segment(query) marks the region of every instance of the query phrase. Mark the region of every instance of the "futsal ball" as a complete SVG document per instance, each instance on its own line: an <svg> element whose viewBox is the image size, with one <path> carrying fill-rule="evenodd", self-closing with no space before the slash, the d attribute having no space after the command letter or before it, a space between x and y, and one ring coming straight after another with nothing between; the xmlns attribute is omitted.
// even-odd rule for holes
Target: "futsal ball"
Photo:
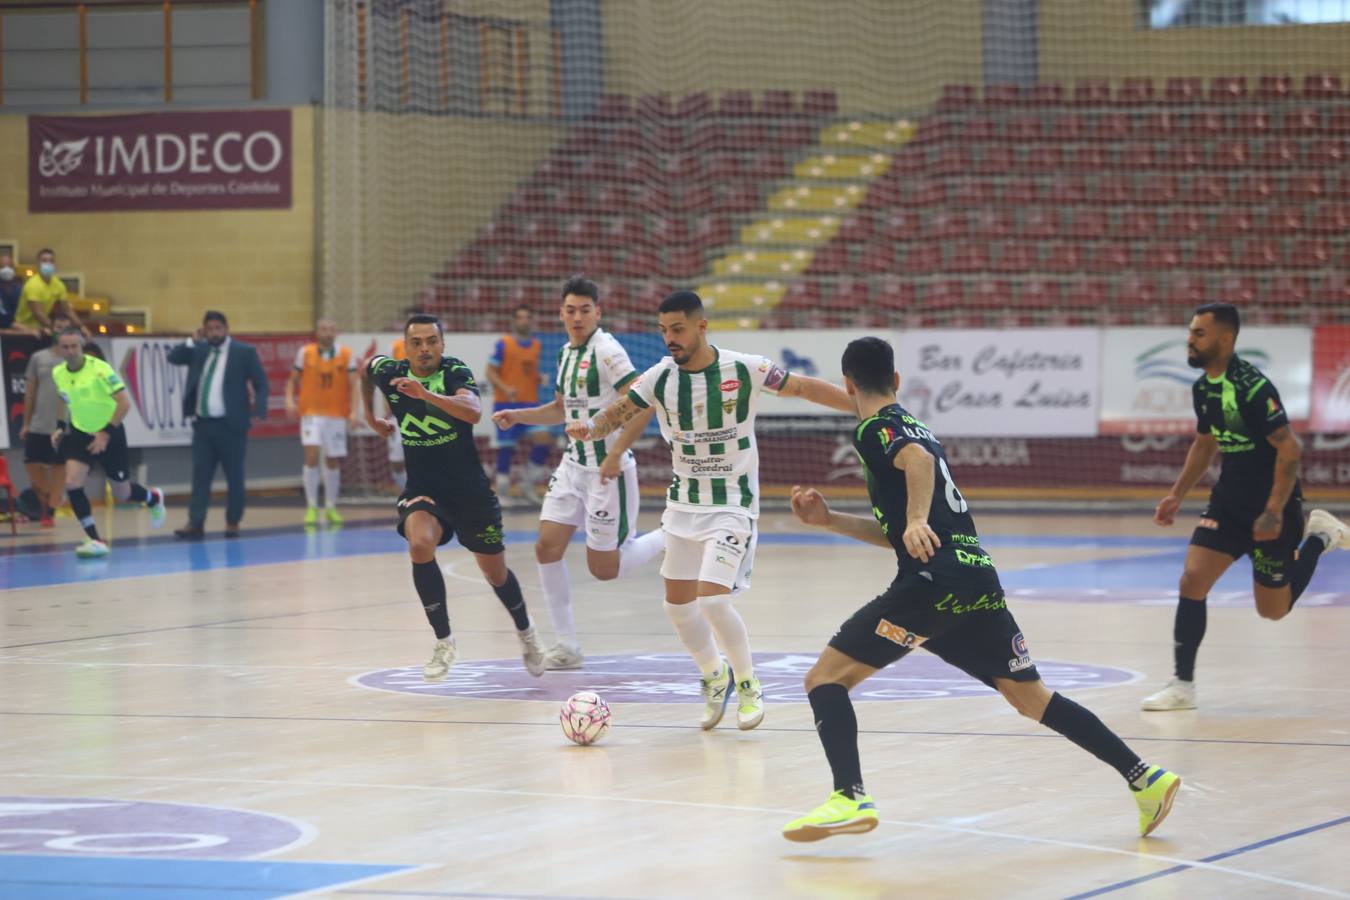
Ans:
<svg viewBox="0 0 1350 900"><path fill-rule="evenodd" d="M598 694L588 691L582 691L571 696L563 704L559 715L561 727L565 736L574 743L584 746L594 743L606 734L610 727L611 713L606 703Z"/></svg>

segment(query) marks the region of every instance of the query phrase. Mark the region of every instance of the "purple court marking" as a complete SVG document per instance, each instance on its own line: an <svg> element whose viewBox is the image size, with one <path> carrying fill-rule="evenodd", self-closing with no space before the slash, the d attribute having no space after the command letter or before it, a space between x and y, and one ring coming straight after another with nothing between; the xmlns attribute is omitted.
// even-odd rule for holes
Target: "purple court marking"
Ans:
<svg viewBox="0 0 1350 900"><path fill-rule="evenodd" d="M1177 601L1176 589L1125 589L1113 588L1023 588L1006 590L1009 601L1038 601L1091 604L1105 603L1175 608ZM1350 606L1350 593L1319 592L1310 590L1303 594L1297 602L1299 609ZM1240 591L1212 591L1206 601L1210 608L1233 608L1254 609L1254 599L1250 590Z"/></svg>
<svg viewBox="0 0 1350 900"><path fill-rule="evenodd" d="M117 799L22 796L0 796L0 854L33 855L84 855L102 857L127 856L184 859L246 859L275 853L312 838L313 830L307 825L271 815L220 807Z"/></svg>
<svg viewBox="0 0 1350 900"><path fill-rule="evenodd" d="M457 662L444 681L424 683L419 666L373 671L350 679L353 684L377 690L460 698L560 701L583 689L597 692L608 702L664 703L699 702L700 696L698 673L689 657L673 654L588 656L582 670L548 672L541 678L530 677L519 658ZM919 700L955 697L988 696L993 691L929 653L915 653L869 679L851 694L855 700L884 701ZM816 654L755 653L755 671L770 702L806 702L802 679L816 660ZM1052 689L1075 690L1124 684L1139 680L1139 674L1120 668L1047 660L1034 660L1043 678Z"/></svg>

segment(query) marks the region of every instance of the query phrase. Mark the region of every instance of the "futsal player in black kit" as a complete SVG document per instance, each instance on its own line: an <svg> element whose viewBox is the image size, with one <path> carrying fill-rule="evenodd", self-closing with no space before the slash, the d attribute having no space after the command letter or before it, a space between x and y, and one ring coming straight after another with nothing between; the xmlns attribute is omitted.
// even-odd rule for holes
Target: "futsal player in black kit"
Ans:
<svg viewBox="0 0 1350 900"><path fill-rule="evenodd" d="M1184 497L1207 471L1216 453L1222 454L1221 473L1190 540L1179 588L1179 598L1174 625L1174 678L1159 691L1141 700L1143 711L1192 710L1196 705L1194 665L1207 622L1206 596L1225 571L1244 554L1252 558L1254 600L1260 616L1277 621L1290 613L1309 583L1322 551L1350 547L1350 528L1323 509L1312 510L1305 527L1299 478L1301 444L1292 430L1278 390L1261 371L1235 353L1235 342L1240 329L1240 314L1232 304L1216 303L1198 307L1192 319L1187 344L1189 366L1205 370L1192 386L1197 431L1182 470L1169 494L1159 503L1153 520L1160 526L1172 525Z"/></svg>
<svg viewBox="0 0 1350 900"><path fill-rule="evenodd" d="M398 502L398 533L408 541L415 587L437 639L431 660L422 669L425 681L443 680L456 659L457 649L449 626L444 578L435 559L436 548L455 536L472 553L483 575L511 616L518 634L527 671L538 677L545 669L545 650L531 622L517 578L506 565L500 505L486 477L474 444L473 426L483 416L477 384L467 364L445 354L441 322L434 315L411 315L405 326L406 359L396 360L379 354L369 361L362 386L368 424L383 438L398 430L405 450L407 485ZM394 418L376 418L371 407L376 389L384 395Z"/></svg>
<svg viewBox="0 0 1350 900"><path fill-rule="evenodd" d="M819 735L834 779L834 792L822 806L785 826L784 837L794 841L815 841L834 835L869 832L878 824L876 807L863 788L857 741L857 721L848 690L920 646L999 692L1018 712L1054 730L1119 771L1138 804L1140 833L1149 835L1167 816L1182 779L1161 767L1144 763L1095 714L1042 684L1024 638L1008 607L993 561L981 545L967 503L954 482L938 438L894 400L899 381L890 344L875 336L851 341L842 356L842 370L860 421L852 445L862 461L874 516L856 516L832 510L818 491L794 486L791 507L801 521L895 551L899 571L889 588L843 623L806 677L805 685Z"/></svg>

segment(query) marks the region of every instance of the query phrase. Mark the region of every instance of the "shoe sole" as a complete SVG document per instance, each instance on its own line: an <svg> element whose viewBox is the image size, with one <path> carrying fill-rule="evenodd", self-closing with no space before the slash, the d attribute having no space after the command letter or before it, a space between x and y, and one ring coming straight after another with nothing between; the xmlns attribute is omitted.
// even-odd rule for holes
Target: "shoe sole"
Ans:
<svg viewBox="0 0 1350 900"><path fill-rule="evenodd" d="M560 671L579 670L583 668L583 661L576 661L578 662L563 664L546 664L546 671Z"/></svg>
<svg viewBox="0 0 1350 900"><path fill-rule="evenodd" d="M1181 785L1182 780L1179 776L1169 788L1165 795L1162 807L1160 812L1143 832L1142 836L1147 837L1166 819L1171 810L1175 796Z"/></svg>
<svg viewBox="0 0 1350 900"><path fill-rule="evenodd" d="M424 670L423 675L424 682L429 683L436 683L444 680L448 675L448 669L445 673L438 675L428 675Z"/></svg>
<svg viewBox="0 0 1350 900"><path fill-rule="evenodd" d="M1326 548L1328 550L1338 549L1346 546L1345 535L1350 532L1350 528L1338 518L1326 511L1321 509L1312 511L1314 514L1318 513L1322 514L1317 518L1324 518L1330 520L1330 524L1335 527L1337 540L1335 544ZM1308 525L1304 535L1305 539L1311 532L1311 527L1314 515L1310 514Z"/></svg>
<svg viewBox="0 0 1350 900"><path fill-rule="evenodd" d="M724 697L721 707L717 715L713 720L706 722L701 722L701 728L706 731L715 728L725 716L727 703L729 699L730 688L724 694Z"/></svg>
<svg viewBox="0 0 1350 900"><path fill-rule="evenodd" d="M808 825L801 828L783 832L783 837L789 841L806 843L818 841L835 835L856 834L865 834L875 829L879 823L878 818L867 817L843 823L825 826Z"/></svg>
<svg viewBox="0 0 1350 900"><path fill-rule="evenodd" d="M1167 706L1159 705L1149 705L1141 704L1141 711L1178 711L1193 710L1198 707L1194 702L1189 705L1171 705Z"/></svg>
<svg viewBox="0 0 1350 900"><path fill-rule="evenodd" d="M740 730L745 731L752 730L762 723L765 714L762 709L758 716L752 720L738 720L738 726Z"/></svg>

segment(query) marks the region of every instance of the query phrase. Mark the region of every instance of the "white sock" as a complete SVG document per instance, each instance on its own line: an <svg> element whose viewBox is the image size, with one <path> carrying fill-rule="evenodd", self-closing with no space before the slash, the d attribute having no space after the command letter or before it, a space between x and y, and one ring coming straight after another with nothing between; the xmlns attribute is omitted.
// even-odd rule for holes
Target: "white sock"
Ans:
<svg viewBox="0 0 1350 900"><path fill-rule="evenodd" d="M407 473L405 468L400 470L395 470L391 472L393 482L401 493L406 490L407 480Z"/></svg>
<svg viewBox="0 0 1350 900"><path fill-rule="evenodd" d="M307 508L316 508L318 504L318 496L320 484L320 467L302 466L302 477Z"/></svg>
<svg viewBox="0 0 1350 900"><path fill-rule="evenodd" d="M731 594L699 598L702 612L716 634L717 640L731 665L737 681L743 681L753 676L753 663L747 629L741 616L731 603Z"/></svg>
<svg viewBox="0 0 1350 900"><path fill-rule="evenodd" d="M336 508L340 489L341 475L341 469L325 467L323 471L323 480L326 504L329 509Z"/></svg>
<svg viewBox="0 0 1350 900"><path fill-rule="evenodd" d="M552 620L558 642L573 647L579 646L574 624L570 599L570 584L567 565L565 559L550 563L538 563L537 567L543 595Z"/></svg>
<svg viewBox="0 0 1350 900"><path fill-rule="evenodd" d="M658 556L664 549L664 533L659 529L641 535L626 543L620 550L620 561L618 577L622 578L634 572Z"/></svg>
<svg viewBox="0 0 1350 900"><path fill-rule="evenodd" d="M712 629L700 611L700 600L685 604L673 604L668 601L664 602L664 608L667 616L673 625L679 638L704 675L714 675L721 669L722 661L715 642Z"/></svg>
<svg viewBox="0 0 1350 900"><path fill-rule="evenodd" d="M509 473L498 473L496 476L496 491L500 497L509 494L510 486L510 477Z"/></svg>

